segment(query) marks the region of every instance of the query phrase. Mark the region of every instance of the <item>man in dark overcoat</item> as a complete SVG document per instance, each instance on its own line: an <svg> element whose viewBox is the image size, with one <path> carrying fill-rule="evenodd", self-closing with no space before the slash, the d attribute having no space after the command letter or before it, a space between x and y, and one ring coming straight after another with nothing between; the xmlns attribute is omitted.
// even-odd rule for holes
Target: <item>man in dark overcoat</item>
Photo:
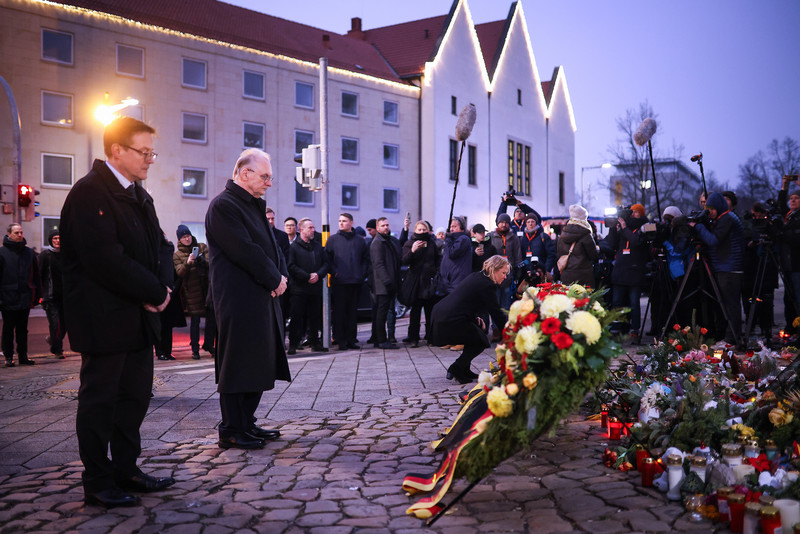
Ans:
<svg viewBox="0 0 800 534"><path fill-rule="evenodd" d="M323 290L328 270L327 260L321 243L314 239L315 227L310 218L300 219L298 236L292 244L287 262L291 281L289 291L291 298L292 319L290 323L289 344L289 355L295 354L303 337L306 333L313 351L325 351L319 334L322 329L322 311Z"/></svg>
<svg viewBox="0 0 800 534"><path fill-rule="evenodd" d="M280 432L257 427L255 413L264 391L273 389L276 380L291 381L284 345L284 323L278 297L286 291L288 274L285 260L265 215L266 204L262 197L272 183L272 168L268 154L258 149L246 149L239 157L234 168L232 179L227 182L223 191L211 201L206 217L206 233L211 258L210 269L211 290L218 327L216 371L222 419L219 429L219 447L253 449L264 447L266 440L279 438Z"/></svg>
<svg viewBox="0 0 800 534"><path fill-rule="evenodd" d="M372 335L375 348L388 349L399 349L398 345L390 341L386 331L389 310L393 305L400 282L400 263L402 251L398 240L390 234L389 222L384 216L376 220L377 232L370 245L370 255L372 266L372 276L373 288L376 301L376 311L372 327Z"/></svg>
<svg viewBox="0 0 800 534"><path fill-rule="evenodd" d="M159 253L165 242L156 214L152 198L141 185L156 157L153 151L155 130L138 120L123 116L106 127L103 140L107 161L95 160L90 172L73 186L62 208L60 223L63 269L64 310L71 347L82 356L76 425L80 457L84 465L83 480L85 503L108 507L137 505L140 498L125 491L151 492L167 488L175 482L173 478L155 478L143 473L135 463L141 451L140 426L148 409L153 383L153 364L152 347L160 332L158 314L170 301L169 289L159 275ZM112 458L108 458L109 445Z"/></svg>

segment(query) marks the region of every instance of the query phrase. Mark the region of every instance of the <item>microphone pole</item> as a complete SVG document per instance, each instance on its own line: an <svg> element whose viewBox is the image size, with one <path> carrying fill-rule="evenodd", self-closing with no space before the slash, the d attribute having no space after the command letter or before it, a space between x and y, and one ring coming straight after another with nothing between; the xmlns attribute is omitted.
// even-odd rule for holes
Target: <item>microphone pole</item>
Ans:
<svg viewBox="0 0 800 534"><path fill-rule="evenodd" d="M457 189L459 181L459 176L462 158L464 149L466 142L464 139L461 143L461 147L457 163L456 171L455 175L453 195L450 208L449 215L447 221L447 230L449 233L450 223L452 221Z"/></svg>
<svg viewBox="0 0 800 534"><path fill-rule="evenodd" d="M657 208L657 213L658 219L660 222L662 215L660 205L655 168L651 142L648 138L648 148L653 178L653 183L656 200Z"/></svg>
<svg viewBox="0 0 800 534"><path fill-rule="evenodd" d="M476 119L476 109L474 105L470 103L462 109L456 127L456 139L461 141L461 147L457 163L456 171L454 179L454 186L453 195L451 203L449 215L447 221L447 226L448 232L453 216L454 206L459 179L460 170L463 153L466 141L470 135Z"/></svg>

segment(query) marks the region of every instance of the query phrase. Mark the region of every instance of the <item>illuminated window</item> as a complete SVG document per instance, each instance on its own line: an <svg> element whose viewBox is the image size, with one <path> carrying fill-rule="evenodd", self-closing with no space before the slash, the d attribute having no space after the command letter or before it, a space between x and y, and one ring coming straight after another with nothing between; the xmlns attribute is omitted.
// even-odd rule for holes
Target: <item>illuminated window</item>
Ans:
<svg viewBox="0 0 800 534"><path fill-rule="evenodd" d="M477 185L476 168L476 156L477 151L476 146L472 145L468 145L468 185Z"/></svg>
<svg viewBox="0 0 800 534"><path fill-rule="evenodd" d="M295 189L295 204L297 205L314 206L314 199L313 192L299 184L297 181L294 181Z"/></svg>
<svg viewBox="0 0 800 534"><path fill-rule="evenodd" d="M184 167L182 170L182 196L185 197L206 198L206 169Z"/></svg>
<svg viewBox="0 0 800 534"><path fill-rule="evenodd" d="M300 82L295 82L295 106L303 108L312 109L314 108L314 86L311 84Z"/></svg>
<svg viewBox="0 0 800 534"><path fill-rule="evenodd" d="M260 123L243 122L243 148L258 148L264 150L265 146L265 125Z"/></svg>
<svg viewBox="0 0 800 534"><path fill-rule="evenodd" d="M530 156L531 158L531 146L509 139L508 142L508 184L510 188L514 188L519 195L530 195L531 169Z"/></svg>
<svg viewBox="0 0 800 534"><path fill-rule="evenodd" d="M351 163L359 163L359 140L354 138L342 137L341 140L341 161Z"/></svg>
<svg viewBox="0 0 800 534"><path fill-rule="evenodd" d="M383 113L383 122L389 124L399 124L399 118L398 105L396 102L388 101L384 101L383 104L384 108Z"/></svg>
<svg viewBox="0 0 800 534"><path fill-rule="evenodd" d="M244 70L243 73L243 97L261 100L265 100L265 74Z"/></svg>
<svg viewBox="0 0 800 534"><path fill-rule="evenodd" d="M69 155L42 153L42 176L41 181L42 185L65 186L71 186L73 182L73 157Z"/></svg>
<svg viewBox="0 0 800 534"><path fill-rule="evenodd" d="M358 185L352 184L342 184L341 193L341 204L342 208L346 208L357 209L359 205L359 197L358 199L359 189Z"/></svg>
<svg viewBox="0 0 800 534"><path fill-rule="evenodd" d="M399 206L398 199L399 193L398 189L392 188L383 188L383 211L398 212L399 210Z"/></svg>
<svg viewBox="0 0 800 534"><path fill-rule="evenodd" d="M116 73L139 78L144 78L144 49L136 47L120 44L116 44Z"/></svg>
<svg viewBox="0 0 800 534"><path fill-rule="evenodd" d="M73 36L71 33L63 32L42 28L41 37L41 43L42 47L41 54L42 59L68 65L73 65Z"/></svg>
<svg viewBox="0 0 800 534"><path fill-rule="evenodd" d="M398 154L399 148L397 145L389 144L383 144L383 167L388 168L396 169L399 167L398 160Z"/></svg>
<svg viewBox="0 0 800 534"><path fill-rule="evenodd" d="M201 89L206 89L207 85L206 80L206 68L207 66L205 61L195 60L186 58L182 58L182 86L187 87Z"/></svg>
<svg viewBox="0 0 800 534"><path fill-rule="evenodd" d="M72 95L67 94L42 91L41 95L42 105L41 119L43 123L51 125L71 127L73 123Z"/></svg>
<svg viewBox="0 0 800 534"><path fill-rule="evenodd" d="M183 125L182 130L182 140L190 142L205 143L206 141L206 127L207 119L206 115L201 114L189 113L184 112L182 115L182 121Z"/></svg>
<svg viewBox="0 0 800 534"><path fill-rule="evenodd" d="M358 117L358 94L343 91L341 95L342 95L341 110L342 115L350 117Z"/></svg>

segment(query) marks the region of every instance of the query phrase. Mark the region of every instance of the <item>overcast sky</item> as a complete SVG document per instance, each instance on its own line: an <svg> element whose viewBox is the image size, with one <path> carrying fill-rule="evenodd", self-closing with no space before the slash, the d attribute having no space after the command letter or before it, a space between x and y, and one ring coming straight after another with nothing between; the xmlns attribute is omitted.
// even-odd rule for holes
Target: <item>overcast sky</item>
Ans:
<svg viewBox="0 0 800 534"><path fill-rule="evenodd" d="M738 166L775 138L790 136L800 140L800 0L676 0L656 2L637 0L522 0L541 79L550 79L554 66L563 65L576 117L576 179L584 167L597 166L609 160L607 149L618 137L614 120L647 99L658 115L658 132L652 143L657 154L672 155L672 145L684 145L683 159L688 163L690 155L703 151L705 172L715 171L716 178L733 186L738 180ZM228 0L234 4L342 34L349 30L351 17L362 17L364 30L449 13L450 0L405 0L398 2L367 0L299 0L294 2L246 0ZM469 5L476 24L506 18L511 3L494 0L470 0Z"/></svg>

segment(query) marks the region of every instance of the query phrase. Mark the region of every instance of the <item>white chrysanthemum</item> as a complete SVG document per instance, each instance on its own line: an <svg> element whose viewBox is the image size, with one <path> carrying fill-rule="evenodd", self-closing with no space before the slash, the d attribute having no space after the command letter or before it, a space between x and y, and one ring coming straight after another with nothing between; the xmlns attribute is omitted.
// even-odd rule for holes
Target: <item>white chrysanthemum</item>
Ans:
<svg viewBox="0 0 800 534"><path fill-rule="evenodd" d="M574 311L567 319L565 323L566 327L575 334L583 334L586 338L587 344L592 345L599 340L602 332L602 328L599 322L591 313L584 311Z"/></svg>
<svg viewBox="0 0 800 534"><path fill-rule="evenodd" d="M660 397L668 395L667 389L661 383L652 383L647 389L643 395L640 404L642 409L646 411L653 408L657 408L656 405Z"/></svg>
<svg viewBox="0 0 800 534"><path fill-rule="evenodd" d="M587 293L587 289L582 285L574 283L569 286L568 290L569 294L579 297Z"/></svg>
<svg viewBox="0 0 800 534"><path fill-rule="evenodd" d="M522 299L516 301L511 305L509 310L508 319L510 322L514 322L518 317L518 316L526 314L532 311L534 307L533 299L523 297Z"/></svg>
<svg viewBox="0 0 800 534"><path fill-rule="evenodd" d="M554 317L558 317L561 312L571 312L574 308L574 304L572 299L565 295L557 294L552 294L545 298L540 307L540 313L543 318Z"/></svg>
<svg viewBox="0 0 800 534"><path fill-rule="evenodd" d="M599 314L597 315L604 316L606 312L605 310L599 302L595 301L592 307L593 310Z"/></svg>
<svg viewBox="0 0 800 534"><path fill-rule="evenodd" d="M543 336L536 326L532 325L530 326L524 327L519 330L515 339L515 346L518 352L526 354L529 354L536 350L536 349L543 340Z"/></svg>
<svg viewBox="0 0 800 534"><path fill-rule="evenodd" d="M485 371L481 371L478 376L478 385L482 387L492 387L493 383L493 376L491 372Z"/></svg>

